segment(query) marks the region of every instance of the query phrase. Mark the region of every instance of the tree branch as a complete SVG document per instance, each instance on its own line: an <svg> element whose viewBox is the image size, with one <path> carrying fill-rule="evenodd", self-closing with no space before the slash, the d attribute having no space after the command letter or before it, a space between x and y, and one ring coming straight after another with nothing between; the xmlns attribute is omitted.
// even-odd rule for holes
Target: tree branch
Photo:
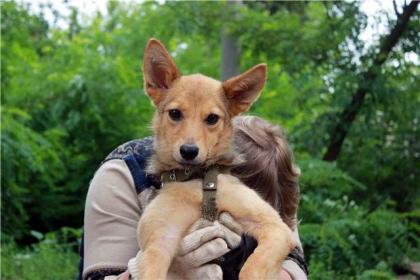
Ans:
<svg viewBox="0 0 420 280"><path fill-rule="evenodd" d="M396 15L398 18L400 16L400 12L399 14L398 9L396 4L396 0L394 0L392 1L393 5L393 8Z"/></svg>
<svg viewBox="0 0 420 280"><path fill-rule="evenodd" d="M339 122L330 134L330 141L326 152L323 157L323 160L329 161L333 161L337 159L340 153L343 144L349 130L355 118L363 103L365 96L368 92L370 86L377 77L381 67L388 57L392 49L400 39L406 28L410 18L416 10L419 2L415 0L412 0L409 5L405 6L402 13L398 16L396 24L391 31L382 42L378 54L374 57L372 65L361 75L360 81L350 103L341 114L339 118Z"/></svg>

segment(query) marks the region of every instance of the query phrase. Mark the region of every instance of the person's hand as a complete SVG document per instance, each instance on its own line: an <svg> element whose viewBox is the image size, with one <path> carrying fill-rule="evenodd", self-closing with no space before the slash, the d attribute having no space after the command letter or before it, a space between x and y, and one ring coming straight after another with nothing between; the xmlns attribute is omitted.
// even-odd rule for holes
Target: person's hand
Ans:
<svg viewBox="0 0 420 280"><path fill-rule="evenodd" d="M285 269L281 269L279 279L282 280L293 280L291 276Z"/></svg>
<svg viewBox="0 0 420 280"><path fill-rule="evenodd" d="M104 280L130 280L130 273L128 269L122 273L118 275L109 275L104 277Z"/></svg>
<svg viewBox="0 0 420 280"><path fill-rule="evenodd" d="M124 272L119 275L118 274L117 280L130 280L130 274L128 270L127 270Z"/></svg>
<svg viewBox="0 0 420 280"><path fill-rule="evenodd" d="M222 271L219 265L210 262L222 256L228 252L233 248L238 246L241 240L241 236L236 232L240 232L240 227L228 213L222 213L219 218L219 221L212 222L202 219L198 220L189 230L189 233L182 240L179 247L178 252L174 259L168 272L167 279L223 279ZM141 250L137 256L129 261L128 269L133 279L137 279L139 258L141 258Z"/></svg>
<svg viewBox="0 0 420 280"><path fill-rule="evenodd" d="M228 214L223 213L217 222L212 223L206 220L201 219L194 224L189 231L190 233L183 238L179 247L178 255L175 257L168 274L168 278L173 279L185 278L190 279L223 279L222 271L219 265L210 262L222 256L240 243L241 237L233 230L238 230L238 225L234 222L232 217Z"/></svg>
<svg viewBox="0 0 420 280"><path fill-rule="evenodd" d="M235 248L240 244L241 240L241 235L243 231L242 228L239 223L238 224L230 214L226 212L222 212L219 216L219 220L214 223L220 223L224 232L225 240L227 242L229 249L231 249Z"/></svg>
<svg viewBox="0 0 420 280"><path fill-rule="evenodd" d="M200 276L199 280L200 279L205 278L209 278L218 274L220 271L217 267L217 265L209 264L210 265L205 265L199 268L197 268L195 272L195 276ZM282 269L279 276L279 280L293 280L290 274L284 269ZM130 273L128 270L121 274L115 279L118 280L130 280ZM175 279L177 277L174 275L171 276Z"/></svg>

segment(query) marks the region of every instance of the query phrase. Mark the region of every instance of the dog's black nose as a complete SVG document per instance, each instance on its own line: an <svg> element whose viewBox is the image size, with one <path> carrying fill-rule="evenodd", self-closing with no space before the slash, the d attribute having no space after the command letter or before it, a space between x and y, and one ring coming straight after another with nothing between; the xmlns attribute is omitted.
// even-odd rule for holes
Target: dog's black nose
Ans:
<svg viewBox="0 0 420 280"><path fill-rule="evenodd" d="M199 147L193 144L183 144L180 148L180 153L182 157L186 160L192 160L198 155L199 151Z"/></svg>

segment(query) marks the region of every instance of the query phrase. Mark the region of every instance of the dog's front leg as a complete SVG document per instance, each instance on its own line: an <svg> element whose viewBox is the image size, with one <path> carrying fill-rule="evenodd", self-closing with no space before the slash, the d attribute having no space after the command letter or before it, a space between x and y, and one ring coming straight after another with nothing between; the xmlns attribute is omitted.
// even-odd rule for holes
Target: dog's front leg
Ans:
<svg viewBox="0 0 420 280"><path fill-rule="evenodd" d="M291 231L287 225L282 220L277 212L254 191L244 185L236 178L229 175L219 175L217 197L217 205L220 212L224 211L229 212L242 227L245 233L248 233L257 240L258 245L251 256L247 260L241 270L239 277L241 280L268 279L278 279L282 263L286 257L295 246Z"/></svg>
<svg viewBox="0 0 420 280"><path fill-rule="evenodd" d="M180 240L185 234L187 230L200 216L200 204L202 200L201 187L201 182L191 181L187 183L171 183L164 187L157 196L146 208L140 220L138 230L139 244L140 248L143 252L139 265L139 279L162 280L166 278L169 267L178 247Z"/></svg>

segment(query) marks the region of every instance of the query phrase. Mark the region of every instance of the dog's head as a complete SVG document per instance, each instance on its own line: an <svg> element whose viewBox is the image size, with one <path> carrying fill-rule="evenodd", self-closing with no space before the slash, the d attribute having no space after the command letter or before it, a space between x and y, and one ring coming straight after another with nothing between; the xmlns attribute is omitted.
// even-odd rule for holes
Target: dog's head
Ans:
<svg viewBox="0 0 420 280"><path fill-rule="evenodd" d="M179 168L192 165L209 165L219 162L225 162L232 160L231 143L233 131L231 119L235 116L247 110L258 97L266 81L266 64L257 65L240 75L223 82L198 74L182 76L170 55L163 45L158 40L152 39L147 44L144 55L144 84L145 90L157 110L155 116L153 124L155 133L155 155L160 163L171 168Z"/></svg>

